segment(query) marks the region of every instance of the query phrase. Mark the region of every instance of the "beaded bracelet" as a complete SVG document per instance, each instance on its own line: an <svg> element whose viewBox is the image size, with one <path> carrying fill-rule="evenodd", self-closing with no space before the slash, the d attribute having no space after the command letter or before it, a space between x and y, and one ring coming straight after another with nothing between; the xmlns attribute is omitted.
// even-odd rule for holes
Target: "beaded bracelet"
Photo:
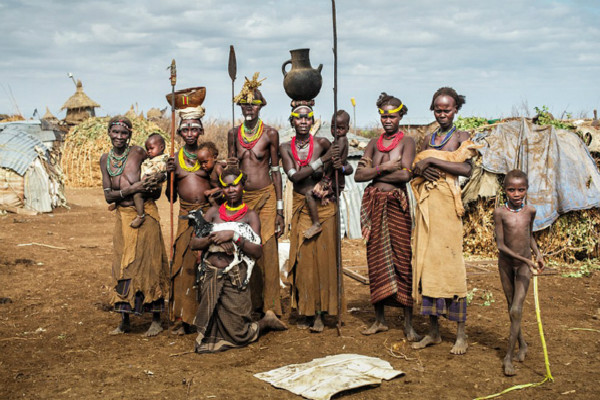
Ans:
<svg viewBox="0 0 600 400"><path fill-rule="evenodd" d="M377 175L381 175L381 171L380 171L378 166L375 167Z"/></svg>

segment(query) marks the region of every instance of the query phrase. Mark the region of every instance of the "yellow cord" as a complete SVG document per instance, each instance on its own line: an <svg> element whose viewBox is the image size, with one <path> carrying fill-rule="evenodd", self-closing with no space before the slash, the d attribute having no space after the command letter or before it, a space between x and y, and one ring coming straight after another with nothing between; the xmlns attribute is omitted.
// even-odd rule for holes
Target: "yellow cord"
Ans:
<svg viewBox="0 0 600 400"><path fill-rule="evenodd" d="M475 400L483 400L498 397L510 391L539 386L543 384L547 381L555 381L551 374L549 360L547 350L541 319L538 292L537 275L533 275L534 296L536 317L538 324L543 351L546 371L546 376L541 382L535 383L517 385L506 389L501 392L483 397L476 398Z"/></svg>

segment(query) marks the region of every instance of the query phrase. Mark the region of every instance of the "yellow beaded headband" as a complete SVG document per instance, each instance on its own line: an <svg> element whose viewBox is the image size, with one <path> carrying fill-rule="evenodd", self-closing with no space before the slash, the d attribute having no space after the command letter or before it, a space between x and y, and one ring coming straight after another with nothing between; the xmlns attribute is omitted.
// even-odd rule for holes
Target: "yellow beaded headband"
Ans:
<svg viewBox="0 0 600 400"><path fill-rule="evenodd" d="M291 116L297 118L305 117L312 118L314 114L314 111L312 111L307 114L303 114L292 112L291 111Z"/></svg>
<svg viewBox="0 0 600 400"><path fill-rule="evenodd" d="M380 108L378 109L380 114L382 115L386 114L390 114L398 112L402 109L404 105L402 103L398 108L391 110L384 110Z"/></svg>
<svg viewBox="0 0 600 400"><path fill-rule="evenodd" d="M255 99L250 102L249 102L246 100L241 100L240 99L239 104L248 104L257 105L261 105L263 104L262 100L258 99Z"/></svg>
<svg viewBox="0 0 600 400"><path fill-rule="evenodd" d="M243 174L241 171L237 178L235 178L235 179L231 185L234 186L238 184L241 180L243 176ZM219 175L219 180L221 184L224 188L229 186L229 185L225 183L222 179L221 175Z"/></svg>

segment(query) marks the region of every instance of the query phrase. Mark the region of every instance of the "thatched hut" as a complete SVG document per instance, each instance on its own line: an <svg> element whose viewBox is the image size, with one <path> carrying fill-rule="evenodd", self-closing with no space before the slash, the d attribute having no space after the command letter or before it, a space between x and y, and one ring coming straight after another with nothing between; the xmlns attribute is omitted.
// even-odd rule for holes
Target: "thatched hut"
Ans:
<svg viewBox="0 0 600 400"><path fill-rule="evenodd" d="M95 117L95 113L94 109L101 106L89 98L83 91L81 80L78 80L76 86L77 88L75 94L70 97L61 108L61 110L66 109L66 113L65 122L70 125L75 125L85 120L90 117Z"/></svg>
<svg viewBox="0 0 600 400"><path fill-rule="evenodd" d="M46 107L46 112L42 118L40 119L47 121L55 123L58 122L58 118L51 113L47 106Z"/></svg>

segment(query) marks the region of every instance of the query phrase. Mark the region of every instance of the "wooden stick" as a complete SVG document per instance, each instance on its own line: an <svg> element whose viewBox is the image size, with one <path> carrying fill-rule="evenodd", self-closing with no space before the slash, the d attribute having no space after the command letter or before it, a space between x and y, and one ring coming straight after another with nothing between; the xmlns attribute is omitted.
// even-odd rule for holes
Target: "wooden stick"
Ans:
<svg viewBox="0 0 600 400"><path fill-rule="evenodd" d="M228 71L232 84L232 129L235 129L235 105L233 102L233 98L235 97L234 86L234 82L236 78L237 69L237 65L235 51L233 45L230 45L230 49L228 67Z"/></svg>
<svg viewBox="0 0 600 400"><path fill-rule="evenodd" d="M17 247L28 246L36 245L39 246L55 249L63 250L67 250L67 248L54 246L40 243L33 242L31 243L18 244Z"/></svg>
<svg viewBox="0 0 600 400"><path fill-rule="evenodd" d="M337 330L338 336L341 336L342 314L342 306L343 288L342 284L343 280L341 260L342 262L341 249L341 222L339 198L339 171L335 168L335 193L337 201L336 214L336 256L337 278ZM337 52L337 33L335 0L332 0L333 35L334 70L334 83L333 87L334 99L334 113L333 117L334 137L334 142L336 145L338 140L337 131Z"/></svg>
<svg viewBox="0 0 600 400"><path fill-rule="evenodd" d="M176 63L173 58L170 69L170 78L172 91L171 94L171 142L170 157L174 159L175 131L175 94L174 96L176 81ZM175 174L173 170L170 177L169 188L170 218L170 267L172 270L172 265L174 253L173 247L174 243L174 229L173 206L174 184Z"/></svg>

